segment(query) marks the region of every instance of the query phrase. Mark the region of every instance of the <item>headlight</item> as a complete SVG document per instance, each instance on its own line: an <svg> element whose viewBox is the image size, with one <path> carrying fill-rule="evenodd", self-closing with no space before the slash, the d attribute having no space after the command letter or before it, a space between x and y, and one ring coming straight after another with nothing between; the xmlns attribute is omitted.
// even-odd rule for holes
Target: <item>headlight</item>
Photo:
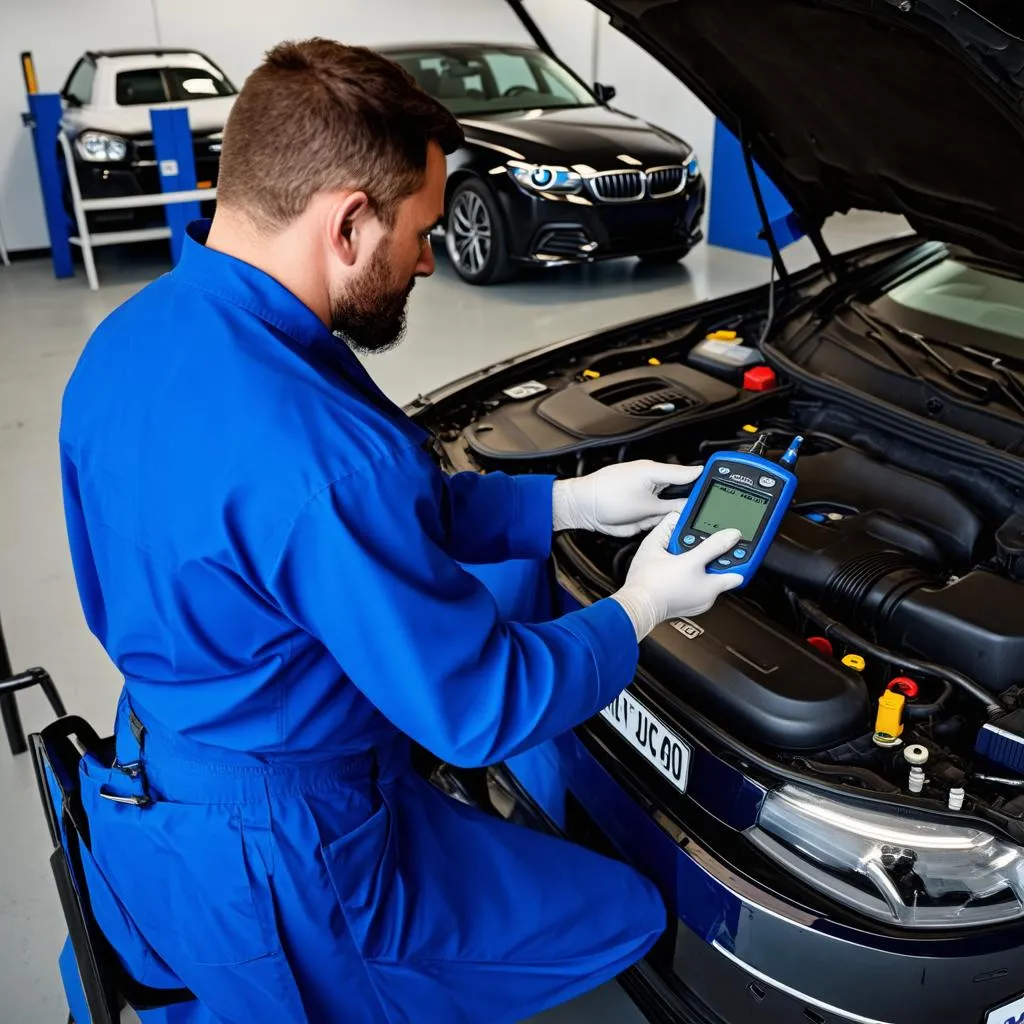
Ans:
<svg viewBox="0 0 1024 1024"><path fill-rule="evenodd" d="M692 155L686 166L687 174L688 179L694 179L700 176L701 172L699 162L696 155Z"/></svg>
<svg viewBox="0 0 1024 1024"><path fill-rule="evenodd" d="M107 162L124 160L127 155L127 142L119 137L96 131L87 131L78 136L76 143L80 155L86 160L96 162Z"/></svg>
<svg viewBox="0 0 1024 1024"><path fill-rule="evenodd" d="M762 851L819 890L870 917L906 928L946 928L989 925L1019 917L1024 913L1024 849L971 826L948 825L856 806L788 785L767 795L757 824L745 834Z"/></svg>
<svg viewBox="0 0 1024 1024"><path fill-rule="evenodd" d="M519 163L507 164L509 173L516 182L525 189L539 193L569 194L578 192L582 185L582 178L580 174L565 167Z"/></svg>

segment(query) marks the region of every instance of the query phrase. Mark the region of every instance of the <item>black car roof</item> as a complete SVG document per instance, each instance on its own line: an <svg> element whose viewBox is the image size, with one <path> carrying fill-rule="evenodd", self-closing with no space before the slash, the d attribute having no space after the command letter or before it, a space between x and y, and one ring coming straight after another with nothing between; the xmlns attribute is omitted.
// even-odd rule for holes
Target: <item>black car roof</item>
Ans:
<svg viewBox="0 0 1024 1024"><path fill-rule="evenodd" d="M537 47L524 43L484 42L453 42L433 41L431 42L412 42L400 45L391 44L381 47L373 47L379 52L385 55L414 51L433 50L440 51L471 50L492 50L497 49L513 51L520 51L539 52Z"/></svg>

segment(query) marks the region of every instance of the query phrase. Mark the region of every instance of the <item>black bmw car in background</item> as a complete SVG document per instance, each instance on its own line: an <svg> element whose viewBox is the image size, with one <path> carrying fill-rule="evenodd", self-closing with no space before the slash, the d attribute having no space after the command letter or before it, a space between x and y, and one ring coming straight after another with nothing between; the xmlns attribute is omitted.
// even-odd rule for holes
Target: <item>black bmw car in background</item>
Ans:
<svg viewBox="0 0 1024 1024"><path fill-rule="evenodd" d="M591 90L565 66L536 48L497 45L435 44L383 50L456 115L466 134L466 145L449 158L445 230L447 249L456 270L467 282L485 285L509 277L517 265L559 266L616 257L637 256L646 261L671 264L683 258L702 237L700 225L707 191L692 146L672 134L608 106L615 90L603 85Z"/></svg>

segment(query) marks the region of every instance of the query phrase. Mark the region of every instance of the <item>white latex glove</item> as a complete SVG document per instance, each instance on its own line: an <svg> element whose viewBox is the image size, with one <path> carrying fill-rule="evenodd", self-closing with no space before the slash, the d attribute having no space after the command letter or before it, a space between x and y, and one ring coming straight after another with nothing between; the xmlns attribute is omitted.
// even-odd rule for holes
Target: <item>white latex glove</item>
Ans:
<svg viewBox="0 0 1024 1024"><path fill-rule="evenodd" d="M672 512L642 542L631 564L623 587L611 596L625 609L633 624L639 642L659 624L673 618L696 616L710 609L719 595L738 586L744 578L737 573L713 574L706 571L707 565L734 548L741 538L741 531L734 529L726 529L713 534L696 547L677 555L668 553L666 547L679 516Z"/></svg>
<svg viewBox="0 0 1024 1024"><path fill-rule="evenodd" d="M648 460L638 460L607 466L586 476L556 481L553 490L553 519L555 531L566 529L585 529L613 536L626 537L651 529L668 513L682 510L687 498L661 499L658 494L665 486L690 484L700 476L703 466L680 466Z"/></svg>

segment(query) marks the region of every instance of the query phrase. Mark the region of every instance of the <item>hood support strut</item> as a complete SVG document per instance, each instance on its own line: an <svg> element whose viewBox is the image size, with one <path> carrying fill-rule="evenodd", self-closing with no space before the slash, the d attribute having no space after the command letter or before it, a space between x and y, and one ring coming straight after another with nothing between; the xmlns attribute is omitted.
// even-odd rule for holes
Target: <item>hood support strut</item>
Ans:
<svg viewBox="0 0 1024 1024"><path fill-rule="evenodd" d="M534 19L526 9L524 0L506 0L538 48L548 56L557 61L559 60L552 47Z"/></svg>

